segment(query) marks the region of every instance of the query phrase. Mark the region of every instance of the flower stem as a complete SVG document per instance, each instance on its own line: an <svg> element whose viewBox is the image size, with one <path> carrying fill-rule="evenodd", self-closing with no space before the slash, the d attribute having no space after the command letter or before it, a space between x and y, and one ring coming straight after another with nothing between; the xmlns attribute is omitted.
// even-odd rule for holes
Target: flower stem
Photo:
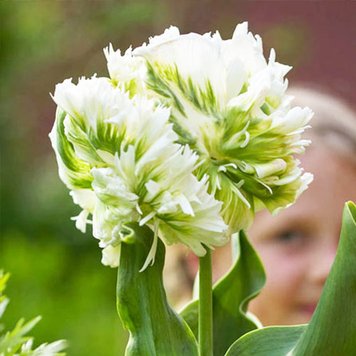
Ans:
<svg viewBox="0 0 356 356"><path fill-rule="evenodd" d="M211 252L209 248L207 248L207 252L205 256L199 258L199 353L200 356L213 356L213 336L212 313L212 271Z"/></svg>

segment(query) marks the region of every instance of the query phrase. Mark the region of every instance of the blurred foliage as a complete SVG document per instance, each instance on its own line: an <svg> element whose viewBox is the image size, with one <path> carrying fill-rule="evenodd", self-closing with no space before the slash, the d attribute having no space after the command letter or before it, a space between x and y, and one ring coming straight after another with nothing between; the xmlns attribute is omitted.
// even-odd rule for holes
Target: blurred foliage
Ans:
<svg viewBox="0 0 356 356"><path fill-rule="evenodd" d="M33 319L26 322L23 318L18 321L13 329L7 329L6 326L0 323L0 354L8 356L34 356L38 355L57 356L63 356L66 354L62 352L66 347L66 341L60 340L54 342L42 344L38 346L33 346L34 338L28 335L28 332L40 321L41 317L36 317ZM6 283L9 277L9 273L5 274L0 269L0 320L10 300L3 294L6 287Z"/></svg>
<svg viewBox="0 0 356 356"><path fill-rule="evenodd" d="M102 49L112 40L116 47L127 48L129 44L137 42L138 34L156 32L151 28L160 23L157 14L164 18L164 6L156 1L115 2L107 0L88 2L10 1L0 3L2 16L1 47L2 52L0 65L2 84L3 105L1 109L1 128L2 164L7 169L2 171L1 197L6 207L2 213L1 230L14 226L28 230L43 232L43 228L49 228L50 232L57 231L61 237L64 232L60 226L64 220L68 220L68 213L71 208L70 200L64 196L64 188L59 186L53 155L48 159L50 147L47 135L53 122L55 106L49 96L49 91L53 91L55 84L69 77L90 76L97 71L99 75L106 73L106 64ZM55 216L48 227L48 215ZM52 230L52 224L56 220L58 225ZM69 232L70 227L68 222L64 229ZM47 196L48 191L57 190L51 193ZM46 197L38 197L42 193Z"/></svg>
<svg viewBox="0 0 356 356"><path fill-rule="evenodd" d="M3 322L10 327L14 325L19 315L29 319L39 314L44 317L33 333L38 343L48 340L67 339L69 343L68 355L120 355L124 353L127 337L121 326L117 315L115 294L117 270L101 266L101 253L96 241L88 234L84 235L77 231L70 217L78 213L64 185L59 181L55 159L47 136L53 123L55 107L48 93L54 90L54 85L68 77L90 76L94 73L106 74L106 63L102 50L111 41L116 48L126 49L132 43L138 45L151 33L159 32L165 17L165 5L160 1L42 1L1 1L1 41L0 74L2 79L1 94L2 99L0 123L1 175L0 267L10 272L12 276L8 284L8 294L12 298Z"/></svg>
<svg viewBox="0 0 356 356"><path fill-rule="evenodd" d="M33 332L37 343L53 340L59 337L69 342L68 355L123 355L126 343L126 335L123 331L116 313L115 296L116 271L99 265L99 249L95 253L88 247L75 248L56 243L49 239L39 238L31 240L18 233L12 233L6 236L2 245L1 264L8 270L12 271L12 276L8 284L7 293L12 299L3 318L4 323L9 327L14 326L19 315L29 319L35 317L39 312L44 317Z"/></svg>

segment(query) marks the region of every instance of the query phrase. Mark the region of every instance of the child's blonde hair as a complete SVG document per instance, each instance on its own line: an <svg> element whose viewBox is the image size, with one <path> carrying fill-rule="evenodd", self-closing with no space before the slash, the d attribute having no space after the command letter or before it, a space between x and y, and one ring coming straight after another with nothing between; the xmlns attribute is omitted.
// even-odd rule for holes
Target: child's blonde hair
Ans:
<svg viewBox="0 0 356 356"><path fill-rule="evenodd" d="M356 163L356 112L344 101L338 97L317 89L302 87L295 87L288 90L288 94L295 97L293 104L304 107L308 105L314 112L314 116L311 121L312 128L305 132L305 137L309 138L313 141L312 146L322 144L333 150L337 153L345 156Z"/></svg>

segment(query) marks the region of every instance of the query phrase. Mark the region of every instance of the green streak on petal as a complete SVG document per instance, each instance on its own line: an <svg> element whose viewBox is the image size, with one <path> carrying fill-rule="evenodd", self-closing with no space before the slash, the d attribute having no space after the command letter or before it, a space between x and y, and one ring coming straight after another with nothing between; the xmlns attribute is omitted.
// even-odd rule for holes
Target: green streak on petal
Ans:
<svg viewBox="0 0 356 356"><path fill-rule="evenodd" d="M96 149L107 151L113 154L119 151L124 138L126 133L125 129L120 127L120 129L114 124L102 122L104 121L98 119L97 123L96 132L90 130L88 134L90 140Z"/></svg>
<svg viewBox="0 0 356 356"><path fill-rule="evenodd" d="M182 115L186 116L186 112L183 104L180 98L184 98L198 110L207 115L213 116L216 118L220 117L219 107L217 99L210 82L207 78L204 89L195 84L191 77L183 78L179 71L177 66L162 65L158 63L148 63L148 86L158 94L163 96L172 100L178 110Z"/></svg>
<svg viewBox="0 0 356 356"><path fill-rule="evenodd" d="M68 115L64 122L66 136L69 142L72 144L77 156L91 165L96 165L102 163L102 159L100 157L97 153L95 148L92 143L89 139L87 134L85 131L86 128L83 129L70 117Z"/></svg>
<svg viewBox="0 0 356 356"><path fill-rule="evenodd" d="M77 157L72 144L70 143L65 134L64 124L64 120L66 116L66 113L60 109L57 109L55 123L50 136L56 155L60 171L60 175L62 179L70 189L80 189L91 188L91 183L93 179L90 173L90 165Z"/></svg>
<svg viewBox="0 0 356 356"><path fill-rule="evenodd" d="M185 115L184 109L182 105L173 91L171 87L167 82L162 74L162 70L158 69L161 67L158 63L154 66L147 62L147 82L148 88L152 90L164 98L172 100L177 110L183 115Z"/></svg>
<svg viewBox="0 0 356 356"><path fill-rule="evenodd" d="M119 129L115 124L107 123L98 119L96 122L96 129L93 128L88 124L84 127L77 125L76 121L72 120L66 124L67 128L66 132L68 139L73 145L75 150L88 162L92 165L100 165L104 162L97 153L97 150L101 150L106 151L114 155L115 153L119 151L122 142L125 135L125 129Z"/></svg>
<svg viewBox="0 0 356 356"><path fill-rule="evenodd" d="M179 138L178 143L182 144L183 145L187 144L193 149L195 148L196 144L196 140L188 130L184 129L182 125L180 124L180 120L173 114L171 114L170 120L173 124L173 128L174 130L177 134Z"/></svg>

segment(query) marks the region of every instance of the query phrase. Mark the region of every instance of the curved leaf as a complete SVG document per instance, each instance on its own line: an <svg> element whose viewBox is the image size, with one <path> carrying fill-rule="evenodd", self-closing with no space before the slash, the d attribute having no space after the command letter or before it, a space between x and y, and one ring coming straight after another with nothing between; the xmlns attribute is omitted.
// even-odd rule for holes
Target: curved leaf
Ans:
<svg viewBox="0 0 356 356"><path fill-rule="evenodd" d="M343 220L340 240L335 260L325 285L320 301L309 325L290 327L272 327L260 329L249 333L237 340L227 352L225 356L245 356L249 355L262 356L284 356L288 355L299 356L305 355L312 356L326 355L331 356L354 355L356 348L356 207L354 203L349 202L344 205Z"/></svg>
<svg viewBox="0 0 356 356"><path fill-rule="evenodd" d="M139 272L144 264L153 242L153 232L148 228L132 224L128 227L130 236L126 236L125 241L121 246L120 265L118 269L117 298L117 306L119 315L124 326L130 333L130 338L126 351L126 355L178 355L198 355L197 344L193 334L183 319L174 312L167 303L165 291L163 287L162 275L165 253L165 248L162 242L158 238L158 245L154 264L143 271Z"/></svg>
<svg viewBox="0 0 356 356"><path fill-rule="evenodd" d="M256 324L246 313L249 301L257 295L263 286L265 281L265 275L263 267L258 256L250 244L244 232L240 232L239 236L240 254L231 270L214 286L213 293L213 324L214 346L214 356L223 355L233 342L238 338L248 332L257 328ZM189 304L181 313L181 314L196 336L198 332L198 299Z"/></svg>
<svg viewBox="0 0 356 356"><path fill-rule="evenodd" d="M305 330L306 325L301 325L297 326L272 326L252 331L241 337L238 341L233 344L226 354L226 356L271 356L278 356L287 355L293 348Z"/></svg>
<svg viewBox="0 0 356 356"><path fill-rule="evenodd" d="M296 346L294 355L327 355L331 356L350 355L355 354L356 350L356 207L354 203L348 201L345 205L343 213L343 220L339 245L336 257L333 265L323 290L322 295L312 319L305 333Z"/></svg>

